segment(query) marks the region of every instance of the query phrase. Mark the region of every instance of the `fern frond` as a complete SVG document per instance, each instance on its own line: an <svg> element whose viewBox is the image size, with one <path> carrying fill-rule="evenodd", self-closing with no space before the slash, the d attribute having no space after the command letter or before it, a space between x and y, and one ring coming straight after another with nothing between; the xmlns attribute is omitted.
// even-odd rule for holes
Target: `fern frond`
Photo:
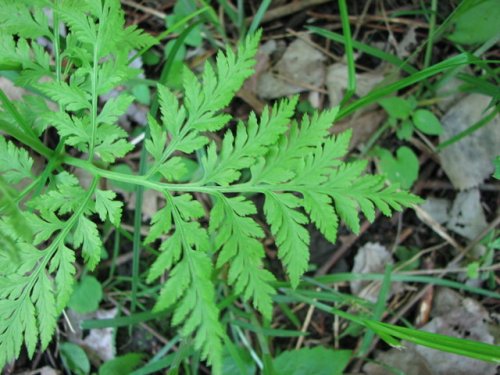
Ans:
<svg viewBox="0 0 500 375"><path fill-rule="evenodd" d="M220 251L217 262L217 268L229 263L228 282L234 286L235 293L242 296L244 300L252 299L254 305L265 317L270 319L272 314L272 303L271 296L275 294L275 290L271 283L276 280L273 275L263 267L264 249L260 239L264 238L264 231L250 216L257 213L256 208L252 202L240 196L236 197L226 197L221 194L215 196L215 204L211 212L210 229L215 235L215 245Z"/></svg>
<svg viewBox="0 0 500 375"><path fill-rule="evenodd" d="M15 80L16 83L24 86L29 84L38 82L43 77L52 75L50 68L50 56L41 46L35 43L29 43L26 39L22 38L15 39L12 35L0 33L0 66L3 69L18 69L22 68L19 76Z"/></svg>
<svg viewBox="0 0 500 375"><path fill-rule="evenodd" d="M18 357L23 341L27 347L29 356L33 355L36 345L40 340L41 350L45 349L51 340L56 326L58 314L62 311L71 293L71 287L75 270L73 265L74 257L73 251L64 245L64 240L78 222L72 241L78 245L83 242L83 252L89 263L89 267L93 267L96 260L96 256L100 256L100 248L93 243L100 241L97 230L93 233L94 223L84 217L84 213L90 213L92 205L91 197L96 187L97 179L95 179L81 201L81 206L73 210L73 214L67 221L63 221L53 212L40 212L41 217L34 213L26 215L27 222L35 235L34 244L38 244L49 239L57 232L56 236L51 244L42 251L32 245L17 239L19 262L8 261L6 265L0 272L0 368L9 360ZM70 174L62 174L59 182L64 186L70 184L73 178Z"/></svg>
<svg viewBox="0 0 500 375"><path fill-rule="evenodd" d="M52 34L49 27L48 20L41 6L31 7L29 2L21 1L16 1L2 0L0 3L0 9L3 9L0 13L0 30L5 33L12 34L16 34L21 37L35 39L42 36L51 38Z"/></svg>
<svg viewBox="0 0 500 375"><path fill-rule="evenodd" d="M12 142L8 141L2 137L0 137L0 174L9 184L16 184L25 179L31 179L34 177L32 173L33 161L26 150L16 147Z"/></svg>
<svg viewBox="0 0 500 375"><path fill-rule="evenodd" d="M202 161L205 175L202 180L204 184L215 183L224 186L229 184L239 179L241 170L249 168L255 161L258 158L265 155L268 151L269 146L274 145L279 138L288 130L288 125L291 121L298 98L296 96L291 100L283 100L279 103L275 105L271 111L266 106L259 123L254 113L251 113L247 124L239 123L237 127L236 136L229 130L226 133L219 154L217 152L215 143L211 143L207 151L207 155Z"/></svg>
<svg viewBox="0 0 500 375"><path fill-rule="evenodd" d="M312 117L305 115L300 124L294 122L291 127L288 134L281 137L273 151L266 157L265 164L261 164L252 170L252 182L256 184L260 183L273 184L284 183L290 180L296 175L295 170L300 164L299 162L304 156L309 154L320 145L323 143L324 139L328 134L328 130L332 125L338 111L338 107L319 113L312 114Z"/></svg>
<svg viewBox="0 0 500 375"><path fill-rule="evenodd" d="M304 225L308 223L308 218L296 209L302 206L303 204L301 199L289 193L278 194L274 193L267 193L264 207L264 211L267 220L270 225L278 247L278 256L283 263L286 269L293 287L296 287L302 274L307 270L309 258L309 243L310 239L309 234Z"/></svg>
<svg viewBox="0 0 500 375"><path fill-rule="evenodd" d="M246 122L239 121L234 129L225 131L221 145L211 142L206 132L222 130L232 118L224 109L252 72L260 34L247 37L236 49L218 53L214 64L206 63L200 78L186 68L183 76L184 88L182 98L164 86L157 87L162 121L149 116L150 138L145 140L145 147L154 162L145 176L136 177L105 168L132 150L133 145L127 141L128 133L116 123L133 101L131 96L122 93L99 106L103 95L139 73L127 65L132 49L147 47L157 41L133 26L126 27L119 0L68 0L52 3L47 0L22 0L14 3L0 0L25 22L24 28L15 31L10 20L0 15L0 67L23 70L15 83L34 86L59 106L57 110L49 110L44 97L26 96L18 103L3 102L6 108L0 115L2 130L19 141L30 145L47 159L46 169L38 178L33 176L33 162L28 153L0 136L0 245L13 248L16 256L0 251L0 298L0 367L20 354L23 341L31 357L39 344L43 350L51 340L57 321L71 294L77 254L81 254L88 269L93 270L100 260L103 244L95 218L119 226L123 207L115 192L96 188L101 177L157 189L165 196L166 205L152 216L150 232L143 241L148 245L158 240L160 253L149 269L147 281L152 282L164 274L168 274L155 305L155 310L173 309L172 324L180 327L181 335L194 337L194 346L213 367L213 373L221 373L224 332L213 280L226 279L232 291L244 301L249 300L265 318L272 319L273 274L265 269L264 233L255 204L249 198L258 193L264 197L263 213L274 237L278 255L293 286L297 286L309 263L309 223L313 223L329 241L335 241L341 219L354 231L359 231L359 212L373 221L376 208L387 214L419 202L415 196L398 190L395 186L386 187L382 178L363 174L365 162L346 163L341 160L347 154L350 132L331 137L329 130L335 119L337 108L294 120L297 98L286 99L264 110L259 119L253 112ZM31 39L42 34L59 41L42 12L44 6L52 6L56 17L68 27L68 33L53 59ZM179 184L187 158L175 154L201 154L201 166L191 183ZM53 152L41 152L36 139L52 126L58 133L60 143ZM85 186L71 173L62 171L64 164L88 170L94 177L90 186ZM199 193L211 195L213 207L205 207L192 197ZM30 182L19 198L13 191L12 183ZM14 229L21 215L29 234ZM20 199L25 199L29 212L19 211ZM87 160L74 158L81 152ZM203 220L209 215L208 229Z"/></svg>
<svg viewBox="0 0 500 375"><path fill-rule="evenodd" d="M68 111L78 111L84 109L90 109L90 95L81 88L76 85L70 85L64 82L57 82L53 81L38 85L39 89L50 98L59 104Z"/></svg>
<svg viewBox="0 0 500 375"><path fill-rule="evenodd" d="M160 248L163 252L157 259L151 268L148 277L148 281L152 281L166 271L170 270L170 275L162 289L154 310L163 310L177 304L172 321L174 325L182 325L182 332L184 336L195 335L195 348L201 351L203 358L208 360L215 368L220 370L221 363L223 330L219 320L219 312L216 306L214 287L211 280L212 272L212 263L207 254L210 248L206 230L201 227L198 222L192 220L203 216L204 212L199 202L192 200L191 195L172 196L167 194L167 209L162 210L162 215L170 215L168 219L164 218L167 222L175 224L175 231ZM154 234L150 234L149 240L158 236L158 219L152 219L156 222L153 226ZM170 226L164 227L169 230Z"/></svg>
<svg viewBox="0 0 500 375"><path fill-rule="evenodd" d="M97 188L95 196L95 210L98 214L103 223L107 218L113 225L118 226L121 220L122 211L123 203L115 200L117 194L112 191L106 191L98 189Z"/></svg>
<svg viewBox="0 0 500 375"><path fill-rule="evenodd" d="M255 63L254 57L257 49L260 34L246 37L245 42L240 45L236 55L229 48L226 53L219 52L217 56L217 70L215 71L209 63L205 64L201 82L187 67L184 72L184 104L181 105L175 95L167 88L161 85L158 86L159 100L164 130L154 133L155 137L159 135L162 139L166 138L166 133L171 138L168 146L164 148L162 155L153 155L157 161L155 165L150 172L150 175L157 171L173 152L177 150L186 153L191 153L207 144L208 140L201 132L206 131L215 131L221 129L230 119L229 115L219 113L229 102L236 92L242 85L245 79L253 73L252 68ZM153 123L152 128L157 124ZM150 141L154 143L154 138Z"/></svg>
<svg viewBox="0 0 500 375"><path fill-rule="evenodd" d="M49 273L55 274L54 283L55 281L56 311L58 316L66 306L73 290L74 278L76 271L74 264L75 262L75 256L74 251L70 249L61 242L54 256L50 262Z"/></svg>
<svg viewBox="0 0 500 375"><path fill-rule="evenodd" d="M96 224L84 216L81 216L78 221L74 234L73 243L76 248L82 246L82 255L90 270L94 269L100 260L102 248L102 244Z"/></svg>

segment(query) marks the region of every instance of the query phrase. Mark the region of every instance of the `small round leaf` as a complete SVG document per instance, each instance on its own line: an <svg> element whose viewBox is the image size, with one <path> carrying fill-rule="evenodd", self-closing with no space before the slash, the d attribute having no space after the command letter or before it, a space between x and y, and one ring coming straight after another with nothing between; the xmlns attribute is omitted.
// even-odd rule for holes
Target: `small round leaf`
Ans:
<svg viewBox="0 0 500 375"><path fill-rule="evenodd" d="M102 286L96 278L92 276L85 276L76 286L68 304L70 308L74 310L79 313L89 313L97 310L103 294L102 290Z"/></svg>
<svg viewBox="0 0 500 375"><path fill-rule="evenodd" d="M394 183L398 183L401 188L405 189L409 189L418 178L419 166L419 161L416 155L410 148L403 146L398 149L395 157L387 150L383 149L379 150L380 160L380 166L382 170L386 175L388 179Z"/></svg>
<svg viewBox="0 0 500 375"><path fill-rule="evenodd" d="M63 363L68 370L72 373L79 375L84 375L89 374L90 370L90 363L88 358L84 350L79 346L75 344L69 342L65 342L60 345L60 351Z"/></svg>
<svg viewBox="0 0 500 375"><path fill-rule="evenodd" d="M438 135L442 134L443 130L441 123L438 119L431 111L423 109L418 109L413 115L413 121L417 129L424 133L428 135Z"/></svg>

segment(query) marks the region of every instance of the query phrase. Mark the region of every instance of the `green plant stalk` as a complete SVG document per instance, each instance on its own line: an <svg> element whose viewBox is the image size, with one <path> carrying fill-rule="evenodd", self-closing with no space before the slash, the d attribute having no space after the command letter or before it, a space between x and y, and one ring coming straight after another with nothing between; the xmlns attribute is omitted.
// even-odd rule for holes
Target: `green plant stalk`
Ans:
<svg viewBox="0 0 500 375"><path fill-rule="evenodd" d="M59 83L61 80L61 61L60 48L59 25L59 12L53 12L53 34L54 32L53 39L54 49L55 61L56 75L56 79ZM59 0L56 0L55 3L56 7L58 6Z"/></svg>
<svg viewBox="0 0 500 375"><path fill-rule="evenodd" d="M386 304L391 288L391 281L392 265L386 265L384 276L375 308L373 312L372 319L376 321L380 321L382 317L385 310ZM369 329L365 334L362 341L358 354L359 357L365 356L367 353L374 338L375 332Z"/></svg>
<svg viewBox="0 0 500 375"><path fill-rule="evenodd" d="M19 195L17 199L17 203L21 202L32 190L36 190L37 193L42 189L45 182L55 169L59 167L61 163L61 158L64 147L64 143L61 142L55 152L54 157L50 158L48 163L41 174L24 189Z"/></svg>
<svg viewBox="0 0 500 375"><path fill-rule="evenodd" d="M0 88L0 102L2 103L5 110L10 113L13 118L14 118L26 135L34 138L38 138L37 137L33 130L17 110L5 93Z"/></svg>
<svg viewBox="0 0 500 375"><path fill-rule="evenodd" d="M445 141L437 146L437 151L441 151L446 148L455 143L466 137L483 127L489 123L494 119L498 112L498 108L495 108L494 110L474 124L468 128Z"/></svg>
<svg viewBox="0 0 500 375"><path fill-rule="evenodd" d="M252 18L252 22L251 23L247 34L252 34L256 32L264 16L266 11L271 3L271 0L263 0L259 6L258 10Z"/></svg>
<svg viewBox="0 0 500 375"><path fill-rule="evenodd" d="M363 147L361 152L360 155L362 157L369 153L370 151L377 142L382 135L384 134L386 130L390 129L392 127L389 121L385 121L370 137L366 143Z"/></svg>
<svg viewBox="0 0 500 375"><path fill-rule="evenodd" d="M227 16L236 27L238 24L238 16L237 12L234 8L234 5L230 4L229 4L227 0L216 0L223 9Z"/></svg>
<svg viewBox="0 0 500 375"><path fill-rule="evenodd" d="M431 14L429 26L429 31L426 46L424 61L424 67L427 68L430 64L432 57L432 50L434 43L434 36L436 24L437 6L437 0L431 0Z"/></svg>
<svg viewBox="0 0 500 375"><path fill-rule="evenodd" d="M105 284L111 281L112 280L115 273L116 265L116 259L118 258L120 247L120 232L115 227L113 249L112 260L108 277L105 283Z"/></svg>
<svg viewBox="0 0 500 375"><path fill-rule="evenodd" d="M25 134L25 133L14 128L8 123L0 120L0 128L7 134L33 150L47 159L51 159L53 156L53 151L47 147L37 138L33 138Z"/></svg>
<svg viewBox="0 0 500 375"><path fill-rule="evenodd" d="M479 288L469 286L462 283L430 276L416 275L411 275L399 273L393 273L390 278L394 282L411 282L443 286L459 290L462 290L495 299L500 299L500 293L495 292ZM325 284L346 282L347 281L372 281L376 280L381 281L385 278L383 274L363 274L341 273L334 274L317 277L315 280ZM283 286L286 284L277 283L276 286Z"/></svg>
<svg viewBox="0 0 500 375"><path fill-rule="evenodd" d="M237 24L239 31L240 35L245 35L246 33L245 17L244 8L244 2L241 0L237 0Z"/></svg>
<svg viewBox="0 0 500 375"><path fill-rule="evenodd" d="M236 347L227 336L223 337L224 344L228 351L232 359L233 359L237 366L240 373L243 374L246 372L245 364L243 360L239 354L237 349Z"/></svg>
<svg viewBox="0 0 500 375"><path fill-rule="evenodd" d="M345 0L339 0L339 6L342 28L344 36L345 44L345 53L347 62L348 72L348 76L347 89L341 104L341 107L353 96L356 90L356 77L354 56L353 49L353 43L350 26L349 17L347 6Z"/></svg>
<svg viewBox="0 0 500 375"><path fill-rule="evenodd" d="M98 99L97 90L98 60L99 43L95 43L93 51L93 61L91 81L92 90L91 109L91 137L89 147L89 153L88 158L89 162L92 162L94 155L94 149L96 140L97 126L97 110L98 112L97 103ZM96 33L99 35L100 27Z"/></svg>
<svg viewBox="0 0 500 375"><path fill-rule="evenodd" d="M147 312L137 313L126 316L119 317L106 319L94 319L86 320L82 321L81 326L82 329L92 329L115 328L124 327L137 324L156 319L167 314L165 311L159 312L151 312Z"/></svg>
<svg viewBox="0 0 500 375"><path fill-rule="evenodd" d="M465 90L464 91L481 93L488 96L493 97L491 99L500 98L500 89L498 85L493 84L482 78L473 76L469 74L463 73L459 73L455 76L459 79L470 86L465 85L461 87ZM493 70L487 73L489 77L493 77L496 78L497 76Z"/></svg>
<svg viewBox="0 0 500 375"><path fill-rule="evenodd" d="M222 26L218 18L218 14L210 4L210 3L205 0L198 0L198 2L207 8L207 14L203 16L206 20L206 21L213 25L217 31L222 37L223 41L226 43L228 42L225 27L222 27ZM213 39L208 36L207 35L207 39L213 44Z"/></svg>
<svg viewBox="0 0 500 375"><path fill-rule="evenodd" d="M109 179L115 181L138 185L155 190L163 192L193 192L212 194L217 192L222 193L256 193L278 191L283 192L287 191L294 192L298 192L305 191L303 186L288 184L285 186L279 184L275 185L270 184L254 185L247 183L235 184L228 186L207 186L197 183L178 184L164 183L151 180L146 176L131 175L102 169L86 161L72 157L66 156L63 160L65 164L71 165L85 170L93 175ZM324 192L329 192L326 188Z"/></svg>

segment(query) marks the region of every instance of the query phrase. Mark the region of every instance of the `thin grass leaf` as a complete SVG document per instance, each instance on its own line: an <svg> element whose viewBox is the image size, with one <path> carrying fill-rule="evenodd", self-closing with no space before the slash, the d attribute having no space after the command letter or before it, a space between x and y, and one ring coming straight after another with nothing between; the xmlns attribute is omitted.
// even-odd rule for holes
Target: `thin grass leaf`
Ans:
<svg viewBox="0 0 500 375"><path fill-rule="evenodd" d="M385 96L412 85L416 83L421 82L435 75L452 68L458 67L477 62L477 59L470 55L465 53L446 59L445 60L430 67L417 72L409 76L391 84L373 90L365 96L341 109L337 118L341 119L347 116L365 106L375 102Z"/></svg>
<svg viewBox="0 0 500 375"><path fill-rule="evenodd" d="M349 101L349 100L356 91L356 78L355 63L353 49L353 42L350 28L349 15L347 7L346 0L339 0L339 8L341 20L342 28L344 36L346 61L347 61L348 75L347 89L343 98L341 105Z"/></svg>
<svg viewBox="0 0 500 375"><path fill-rule="evenodd" d="M352 47L357 50L363 52L387 62L404 71L410 74L418 72L418 69L412 66L406 61L400 59L395 55L388 53L364 43L352 40ZM347 43L345 36L340 34L336 33L320 28L312 26L308 26L307 29L315 33L333 41L345 44Z"/></svg>
<svg viewBox="0 0 500 375"><path fill-rule="evenodd" d="M252 21L248 30L248 34L252 34L256 32L259 27L266 12L268 8L271 3L271 0L263 0L259 6L256 13L255 14L252 18Z"/></svg>

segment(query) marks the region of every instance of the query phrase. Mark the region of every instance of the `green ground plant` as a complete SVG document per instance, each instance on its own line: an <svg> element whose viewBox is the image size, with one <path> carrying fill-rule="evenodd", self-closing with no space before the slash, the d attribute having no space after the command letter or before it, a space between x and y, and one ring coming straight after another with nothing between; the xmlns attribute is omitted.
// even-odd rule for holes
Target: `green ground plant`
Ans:
<svg viewBox="0 0 500 375"><path fill-rule="evenodd" d="M246 121L236 121L224 111L244 82L252 74L260 33L249 34L234 51L229 47L218 53L215 63L206 63L200 76L184 67L181 93L175 92L158 82L146 129L141 168L136 174L118 172L114 166L136 148L117 121L135 99L126 90L102 103L102 96L136 78L141 71L130 67L130 61L159 41L134 27L124 27L124 16L118 0L58 1L0 1L0 69L10 71L13 83L28 90L20 100L11 100L0 90L0 235L0 368L20 355L23 345L29 357L51 344L59 317L70 301L75 280L76 261L92 272L108 252L103 243L103 228L113 226L118 233L122 221L123 203L107 181L161 192L166 204L153 215L147 235L141 239L138 231L132 235L141 240L140 246L158 249L144 281L158 286L160 276L167 275L155 303L145 319L152 319L157 313L168 312L171 324L178 328L181 339L211 365L215 374L221 372L224 347L233 348L222 314L236 300L251 303L264 322L270 321L279 285L281 293L329 311L371 329L394 346L402 339L487 360L499 360L495 349L487 345L433 335L378 322L363 316L353 316L310 298L297 289L309 265L309 234L305 226L311 223L331 242L335 242L340 220L356 233L360 227L359 211L369 220L374 220L376 208L386 215L421 201L416 196L384 183L384 178L364 173L367 161L343 162L350 139L349 131L332 137L328 131L341 113L337 107L295 119L297 97L283 99L257 116L252 112ZM275 241L277 252L289 282L280 284L265 265L264 230L258 215L264 218ZM186 182L186 158L198 154L199 172ZM43 36L53 44L51 54L36 41ZM201 193L210 197L209 209L195 198ZM229 302L214 287L222 284L229 292ZM257 194L264 198L261 212L251 198ZM139 258L134 258L134 285L139 275ZM212 140L211 133L224 131L221 143ZM71 343L60 348L70 359ZM89 183L80 178L81 171L91 176ZM50 19L43 8L52 9Z"/></svg>

